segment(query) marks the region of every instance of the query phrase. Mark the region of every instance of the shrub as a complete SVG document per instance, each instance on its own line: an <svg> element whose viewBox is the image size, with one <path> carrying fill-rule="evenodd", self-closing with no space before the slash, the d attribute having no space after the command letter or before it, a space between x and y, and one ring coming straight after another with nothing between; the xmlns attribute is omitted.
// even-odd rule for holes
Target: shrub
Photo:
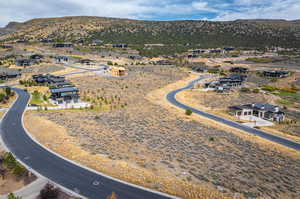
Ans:
<svg viewBox="0 0 300 199"><path fill-rule="evenodd" d="M44 101L48 101L48 97L45 95L43 95L43 99Z"/></svg>
<svg viewBox="0 0 300 199"><path fill-rule="evenodd" d="M185 111L185 114L189 116L192 115L192 110L188 109Z"/></svg>
<svg viewBox="0 0 300 199"><path fill-rule="evenodd" d="M271 82L277 82L278 80L278 78L273 78L272 77Z"/></svg>
<svg viewBox="0 0 300 199"><path fill-rule="evenodd" d="M5 153L3 162L4 166L7 166L5 167L12 169L10 168L14 168L16 164L16 160L12 154L13 153L7 152L9 153Z"/></svg>
<svg viewBox="0 0 300 199"><path fill-rule="evenodd" d="M219 73L219 69L217 68L213 68L211 69L210 70L209 68L208 73L213 73L214 74Z"/></svg>
<svg viewBox="0 0 300 199"><path fill-rule="evenodd" d="M4 93L0 93L0 102L3 103L5 102L6 97Z"/></svg>
<svg viewBox="0 0 300 199"><path fill-rule="evenodd" d="M262 90L266 91L273 92L279 89L276 88L271 86L266 85L262 87Z"/></svg>
<svg viewBox="0 0 300 199"><path fill-rule="evenodd" d="M17 162L14 168L13 169L13 174L18 177L21 177L27 174L27 172L26 168L19 163Z"/></svg>
<svg viewBox="0 0 300 199"><path fill-rule="evenodd" d="M250 89L246 87L243 87L239 90L242 92L250 92Z"/></svg>
<svg viewBox="0 0 300 199"><path fill-rule="evenodd" d="M23 199L20 197L16 196L12 193L11 193L8 195L8 199Z"/></svg>
<svg viewBox="0 0 300 199"><path fill-rule="evenodd" d="M54 187L53 185L49 184L48 184L40 191L40 195L41 199L54 199L58 198L59 193L59 189Z"/></svg>
<svg viewBox="0 0 300 199"><path fill-rule="evenodd" d="M256 88L255 89L254 88L252 92L255 93L259 93L260 91L260 89Z"/></svg>

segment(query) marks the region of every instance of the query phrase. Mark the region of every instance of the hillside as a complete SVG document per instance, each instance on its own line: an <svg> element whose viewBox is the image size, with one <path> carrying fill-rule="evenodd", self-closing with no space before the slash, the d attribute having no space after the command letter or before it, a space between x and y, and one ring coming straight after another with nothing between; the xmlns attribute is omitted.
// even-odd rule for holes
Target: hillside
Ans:
<svg viewBox="0 0 300 199"><path fill-rule="evenodd" d="M185 44L189 43L192 46L211 47L231 46L240 47L264 47L269 46L296 47L300 47L300 21L272 20L239 20L228 22L196 21L191 20L187 21L142 21L126 19L95 17L65 17L61 18L34 19L23 23L10 23L6 28L0 29L0 40L33 39L33 40L50 39L57 41L73 41L82 40L89 42L95 39L103 40L106 43L117 43L119 42L133 44L155 43L172 44Z"/></svg>

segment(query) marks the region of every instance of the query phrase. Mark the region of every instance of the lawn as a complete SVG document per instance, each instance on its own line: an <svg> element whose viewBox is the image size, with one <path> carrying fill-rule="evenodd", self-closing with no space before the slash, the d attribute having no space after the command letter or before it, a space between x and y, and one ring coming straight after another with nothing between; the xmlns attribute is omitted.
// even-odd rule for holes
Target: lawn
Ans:
<svg viewBox="0 0 300 199"><path fill-rule="evenodd" d="M248 61L258 63L268 63L272 62L272 59L267 57L265 57L259 58L255 57L253 58L249 58L245 60Z"/></svg>
<svg viewBox="0 0 300 199"><path fill-rule="evenodd" d="M277 101L277 103L285 105L292 105L295 103L293 102L288 100L282 99L281 99Z"/></svg>
<svg viewBox="0 0 300 199"><path fill-rule="evenodd" d="M281 91L283 90L279 91L278 95L281 96L291 97L296 99L300 99L300 94L299 93L295 93L286 91Z"/></svg>
<svg viewBox="0 0 300 199"><path fill-rule="evenodd" d="M32 94L32 98L30 102L30 104L32 104L39 105L43 103L42 94L40 92L36 91L35 90Z"/></svg>

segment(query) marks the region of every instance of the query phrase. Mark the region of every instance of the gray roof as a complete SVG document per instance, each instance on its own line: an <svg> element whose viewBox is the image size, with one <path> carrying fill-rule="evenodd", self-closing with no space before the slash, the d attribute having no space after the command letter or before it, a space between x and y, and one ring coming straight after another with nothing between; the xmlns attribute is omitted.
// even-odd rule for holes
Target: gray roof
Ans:
<svg viewBox="0 0 300 199"><path fill-rule="evenodd" d="M279 110L280 110L278 106L276 106L269 104L245 104L247 105L233 106L229 107L229 108L237 110L249 109L256 110L266 111L275 112L279 112Z"/></svg>
<svg viewBox="0 0 300 199"><path fill-rule="evenodd" d="M66 87L64 88L60 88L50 89L51 93L60 93L67 92L78 91L78 88L74 87Z"/></svg>

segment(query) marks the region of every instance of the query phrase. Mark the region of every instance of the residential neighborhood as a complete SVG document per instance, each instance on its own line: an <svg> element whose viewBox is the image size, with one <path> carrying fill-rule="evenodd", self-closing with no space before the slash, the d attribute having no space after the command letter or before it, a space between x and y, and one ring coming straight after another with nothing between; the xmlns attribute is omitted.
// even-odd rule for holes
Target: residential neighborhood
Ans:
<svg viewBox="0 0 300 199"><path fill-rule="evenodd" d="M300 52L299 21L287 17L283 20L273 19L271 4L281 13L278 2L208 2L168 1L164 2L122 1L91 2L71 1L25 3L18 0L0 5L3 26L0 31L0 199L176 199L298 199L300 194L300 120ZM284 1L284 10L298 7ZM264 14L264 19L256 19L258 13ZM10 13L22 13L14 16L5 17ZM96 16L74 16L91 14ZM13 4L13 9L6 11ZM163 19L156 17L163 14Z"/></svg>

